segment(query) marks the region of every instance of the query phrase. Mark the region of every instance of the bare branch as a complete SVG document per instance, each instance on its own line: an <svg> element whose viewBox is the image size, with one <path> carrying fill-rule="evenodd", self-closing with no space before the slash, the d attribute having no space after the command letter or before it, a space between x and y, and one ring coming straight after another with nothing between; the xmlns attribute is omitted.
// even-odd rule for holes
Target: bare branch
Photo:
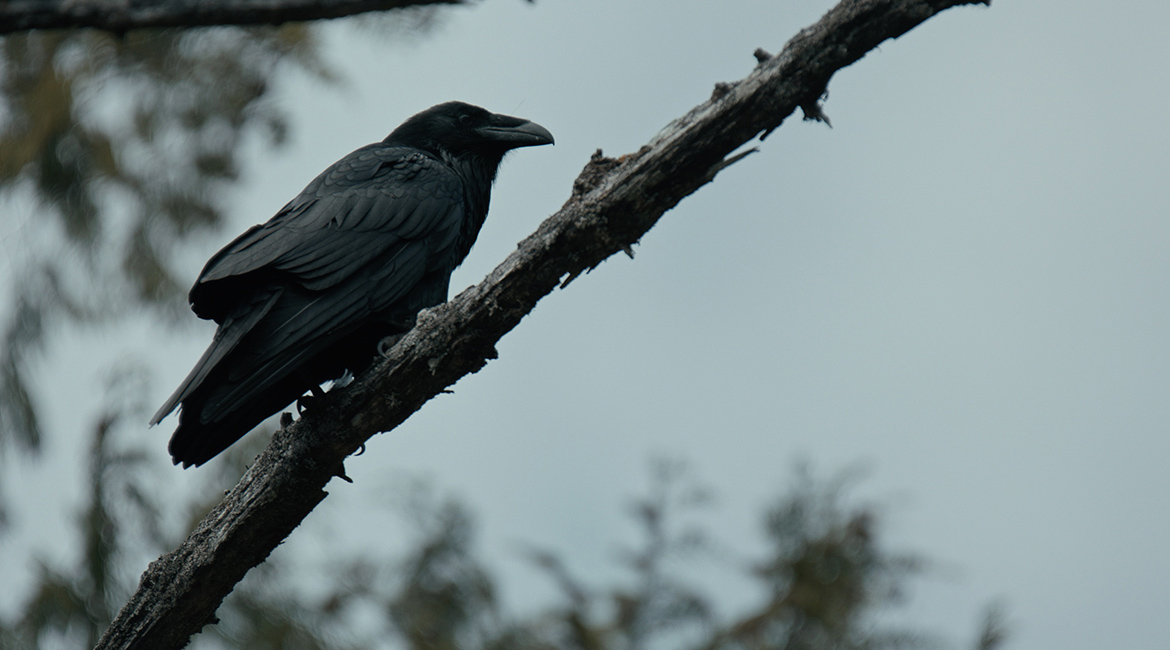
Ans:
<svg viewBox="0 0 1170 650"><path fill-rule="evenodd" d="M213 622L215 609L242 576L266 557L326 495L323 488L333 476L344 476L343 461L376 433L393 429L431 398L496 357L495 343L565 279L575 277L636 242L666 211L714 177L715 172L742 157L731 154L743 144L778 127L797 107L816 105L833 73L853 63L886 39L895 38L944 9L963 4L988 4L987 0L844 0L814 25L801 31L777 56L763 58L747 78L720 86L711 99L673 122L640 151L613 160L596 154L576 181L572 196L479 285L468 289L445 304L420 314L417 326L393 347L388 358L347 388L330 393L300 420L283 428L220 505L213 510L179 548L150 565L138 589L102 639L99 648L179 648L205 623Z"/></svg>
<svg viewBox="0 0 1170 650"><path fill-rule="evenodd" d="M0 0L0 35L36 29L96 28L121 33L132 29L156 27L190 27L216 25L257 25L334 18L368 12L416 6L447 4L463 4L469 0L134 0L122 2L114 0Z"/></svg>

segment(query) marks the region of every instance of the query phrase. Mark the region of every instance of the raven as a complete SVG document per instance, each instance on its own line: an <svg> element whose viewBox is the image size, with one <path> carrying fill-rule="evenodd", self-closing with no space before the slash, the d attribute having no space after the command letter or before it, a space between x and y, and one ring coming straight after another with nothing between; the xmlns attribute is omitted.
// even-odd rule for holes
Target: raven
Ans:
<svg viewBox="0 0 1170 650"><path fill-rule="evenodd" d="M270 415L347 370L357 375L371 364L382 340L409 331L419 311L444 302L451 274L468 254L487 216L491 186L504 155L511 149L554 143L553 135L541 125L460 102L446 102L412 116L381 142L357 149L324 171L268 222L251 228L210 258L188 295L194 314L219 324L212 343L182 384L151 419L153 426L180 405L179 423L168 447L175 465L198 466L214 457Z"/></svg>

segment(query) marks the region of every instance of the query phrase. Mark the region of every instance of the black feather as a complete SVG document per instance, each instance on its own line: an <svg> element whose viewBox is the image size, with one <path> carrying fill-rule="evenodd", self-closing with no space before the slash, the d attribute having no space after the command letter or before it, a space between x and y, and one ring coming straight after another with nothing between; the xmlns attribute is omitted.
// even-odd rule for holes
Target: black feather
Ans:
<svg viewBox="0 0 1170 650"><path fill-rule="evenodd" d="M414 115L382 142L358 149L325 170L268 222L251 228L211 258L188 295L195 314L220 324L212 343L193 370L151 420L153 425L180 406L179 424L168 446L175 464L202 465L262 421L323 382L349 372L360 373L372 363L378 340L410 329L419 311L446 300L450 275L468 253L486 217L492 183L504 154L511 149L554 142L547 130L526 120L492 113L468 104L449 102Z"/></svg>

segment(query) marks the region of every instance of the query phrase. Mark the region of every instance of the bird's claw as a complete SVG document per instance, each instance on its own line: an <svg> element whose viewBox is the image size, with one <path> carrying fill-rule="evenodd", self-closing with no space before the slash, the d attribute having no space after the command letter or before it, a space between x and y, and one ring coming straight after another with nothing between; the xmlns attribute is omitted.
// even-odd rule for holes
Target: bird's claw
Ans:
<svg viewBox="0 0 1170 650"><path fill-rule="evenodd" d="M340 377L332 381L330 388L330 391L347 386L355 380L353 373L347 368Z"/></svg>
<svg viewBox="0 0 1170 650"><path fill-rule="evenodd" d="M318 396L311 394L305 394L296 400L296 405L298 416L304 411L312 407L313 403L318 399Z"/></svg>

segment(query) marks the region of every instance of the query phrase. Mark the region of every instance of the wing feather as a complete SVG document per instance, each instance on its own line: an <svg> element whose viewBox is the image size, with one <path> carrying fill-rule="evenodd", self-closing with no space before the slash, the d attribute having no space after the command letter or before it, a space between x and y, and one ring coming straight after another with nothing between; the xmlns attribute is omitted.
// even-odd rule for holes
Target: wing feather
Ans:
<svg viewBox="0 0 1170 650"><path fill-rule="evenodd" d="M427 248L421 241L402 246L393 256L328 291L301 295L289 294L254 327L251 337L252 344L234 355L224 383L210 394L199 418L205 423L216 420L221 414L229 414L269 388L274 380L283 377L345 336L355 324L364 322L375 313L398 300L420 281L426 272Z"/></svg>
<svg viewBox="0 0 1170 650"><path fill-rule="evenodd" d="M174 458L188 464L201 464L275 410L293 400L306 389L350 364L368 363L367 350L386 331L399 331L421 309L445 300L450 271L456 265L465 214L463 185L458 174L447 164L419 150L377 143L356 151L322 173L268 222L249 229L210 259L189 295L194 313L220 323L215 341L183 384L155 416L155 423L181 403L180 423L169 445Z"/></svg>
<svg viewBox="0 0 1170 650"><path fill-rule="evenodd" d="M256 274L277 273L311 290L320 291L336 286L382 255L392 255L401 242L422 238L463 218L463 189L458 176L445 164L417 150L378 144L360 149L325 171L268 223L251 228L214 256L207 264L189 296L196 314L220 321L238 295Z"/></svg>

